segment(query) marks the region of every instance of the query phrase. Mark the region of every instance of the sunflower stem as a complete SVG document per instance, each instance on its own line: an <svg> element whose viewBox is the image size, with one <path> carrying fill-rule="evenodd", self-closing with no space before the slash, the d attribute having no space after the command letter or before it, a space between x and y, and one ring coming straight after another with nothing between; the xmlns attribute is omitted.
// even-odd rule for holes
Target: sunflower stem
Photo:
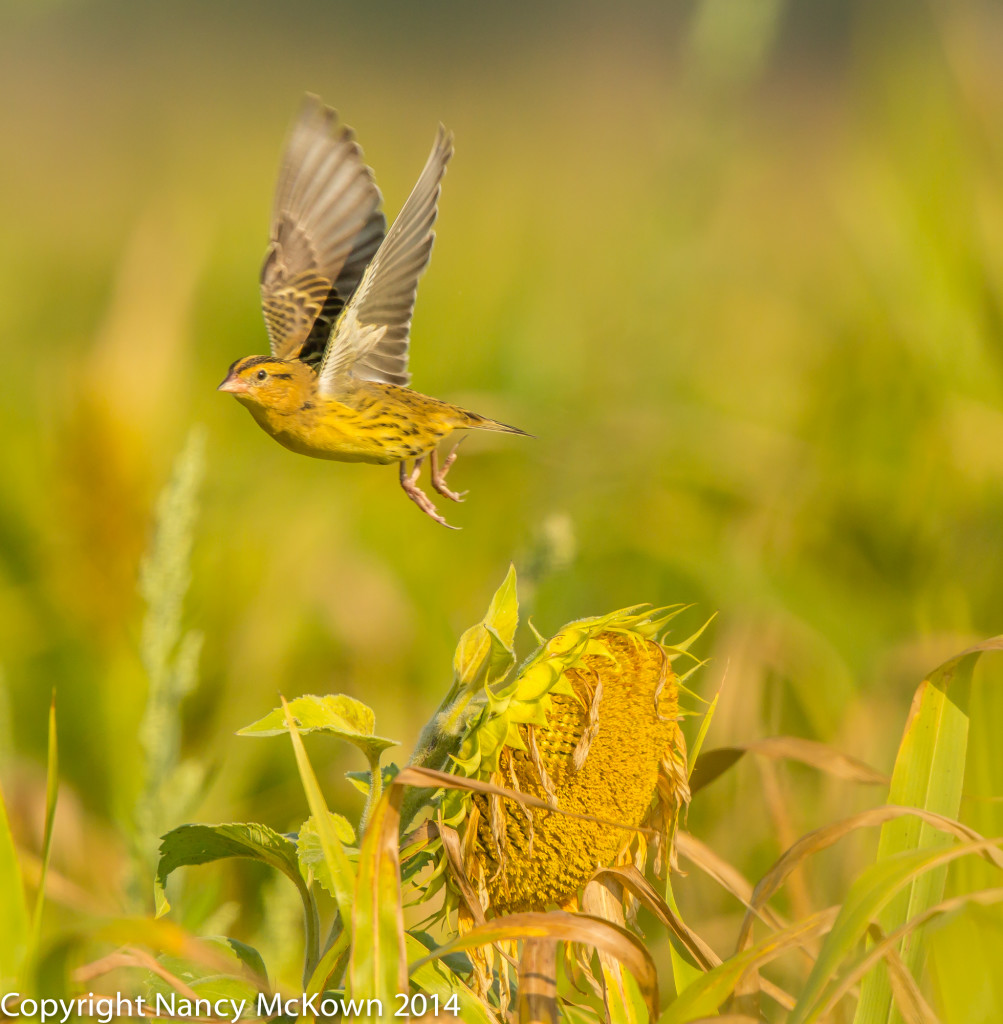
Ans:
<svg viewBox="0 0 1003 1024"><path fill-rule="evenodd" d="M443 770L448 770L450 758L458 748L474 692L454 681L452 687L422 730L408 765ZM433 791L429 788L409 788L403 799L400 816L400 828L402 833L407 829L414 817L428 802Z"/></svg>
<svg viewBox="0 0 1003 1024"><path fill-rule="evenodd" d="M364 834L368 826L369 819L372 812L382 795L382 771L379 752L368 756L370 771L370 786L360 823L359 838Z"/></svg>

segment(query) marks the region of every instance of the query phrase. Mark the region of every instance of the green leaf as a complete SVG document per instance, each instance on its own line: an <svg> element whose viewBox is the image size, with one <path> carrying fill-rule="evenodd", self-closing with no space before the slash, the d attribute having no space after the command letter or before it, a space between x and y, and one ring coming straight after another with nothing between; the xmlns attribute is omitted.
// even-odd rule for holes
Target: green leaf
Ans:
<svg viewBox="0 0 1003 1024"><path fill-rule="evenodd" d="M456 995L460 1014L454 1019L461 1020L467 1024L498 1024L499 1019L492 1009L483 1003L470 988L465 985L452 968L451 957L443 957L442 960L427 962L411 972L410 981L429 995L439 995L440 1005L444 1005L452 995ZM435 945L428 945L409 933L405 937L406 950L409 961L415 961L425 957ZM465 967L469 972L469 961Z"/></svg>
<svg viewBox="0 0 1003 1024"><path fill-rule="evenodd" d="M915 695L894 766L888 803L922 808L955 819L959 814L966 761L969 725L968 708L973 668L984 651L1003 650L1003 637L996 637L968 649L939 667L921 684ZM884 909L878 921L883 932L888 934L910 919L940 902L943 896L947 867L918 877ZM951 838L919 819L902 818L887 822L882 828L877 857L878 863L907 851L940 847L950 843ZM876 971L865 977L853 1024L887 1024L899 1017L892 1003L891 988L885 972ZM917 935L907 935L899 946L899 953L909 973L916 974L922 952Z"/></svg>
<svg viewBox="0 0 1003 1024"><path fill-rule="evenodd" d="M364 796L368 797L371 787L372 773L368 771L349 771L344 774L350 784ZM400 770L399 766L393 763L382 766L381 772L382 782L382 788L388 788Z"/></svg>
<svg viewBox="0 0 1003 1024"><path fill-rule="evenodd" d="M680 993L699 978L703 972L696 966L687 961L673 943L669 948L673 980L675 984L676 992ZM665 880L666 902L673 912L678 916L679 910L672 887L672 871L667 871Z"/></svg>
<svg viewBox="0 0 1003 1024"><path fill-rule="evenodd" d="M836 920L819 953L812 971L788 1020L788 1024L804 1024L818 1018L826 990L836 976L840 966L853 955L872 921L879 919L881 911L892 903L899 892L913 889L917 880L932 873L939 874L952 860L974 853L983 853L1003 845L1003 839L971 840L945 848L937 846L916 850L907 850L879 860L858 876L842 905Z"/></svg>
<svg viewBox="0 0 1003 1024"><path fill-rule="evenodd" d="M302 893L306 887L299 869L296 844L266 826L254 823L230 823L213 825L199 824L186 824L172 830L162 837L155 884L155 898L158 918L170 909L165 892L166 882L170 874L179 867L199 865L226 858L239 857L261 861L281 871L295 883Z"/></svg>
<svg viewBox="0 0 1003 1024"><path fill-rule="evenodd" d="M714 1015L719 1007L730 997L745 974L768 963L792 949L810 942L831 925L836 913L834 909L814 914L786 928L776 931L749 949L734 955L710 971L701 975L674 999L658 1019L658 1024L684 1024L698 1018Z"/></svg>
<svg viewBox="0 0 1003 1024"><path fill-rule="evenodd" d="M351 930L343 928L322 956L307 983L306 990L308 994L313 994L323 992L331 987L331 979L336 974L340 977L344 969L344 963L350 951Z"/></svg>
<svg viewBox="0 0 1003 1024"><path fill-rule="evenodd" d="M404 789L394 785L382 796L373 809L368 827L361 846L354 904L352 908L352 949L349 964L350 995L356 999L379 998L385 1008L394 1005L394 994L407 992L407 963L405 949L399 858L399 813Z"/></svg>
<svg viewBox="0 0 1003 1024"><path fill-rule="evenodd" d="M306 879L315 879L330 895L335 896L334 883L325 859L318 829L312 816L301 827L296 843L298 858L301 871ZM346 817L333 812L328 812L332 826L339 839L346 847L354 846L356 840L355 831Z"/></svg>
<svg viewBox="0 0 1003 1024"><path fill-rule="evenodd" d="M317 831L326 866L330 876L333 892L343 921L350 920L354 894L355 875L343 844L334 825L315 774L310 763L290 708L283 702L287 725L297 764L298 771ZM308 952L306 974L309 979L316 965Z"/></svg>
<svg viewBox="0 0 1003 1024"><path fill-rule="evenodd" d="M241 941L228 936L221 936L216 938L206 937L205 941L210 942L214 941L228 948L247 969L255 976L266 981L268 977L266 966L260 953L253 947Z"/></svg>
<svg viewBox="0 0 1003 1024"><path fill-rule="evenodd" d="M14 983L26 954L29 938L29 919L19 864L2 794L0 790L0 921L4 922L0 928L0 984Z"/></svg>
<svg viewBox="0 0 1003 1024"><path fill-rule="evenodd" d="M503 678L515 662L515 654L512 646L518 621L517 581L514 566L510 565L504 581L493 596L486 614L482 621L465 631L458 644L454 656L454 675L457 683L469 689L475 689Z"/></svg>
<svg viewBox="0 0 1003 1024"><path fill-rule="evenodd" d="M243 946L260 965L260 969L247 970L245 959L234 950L235 940L213 938L201 940L202 949L215 953L212 963L203 963L184 956L161 955L157 959L161 967L173 977L161 977L151 973L148 984L153 993L169 994L176 991L175 984L178 979L197 993L198 997L212 1000L227 999L246 1002L249 1008L255 1007L258 992L267 988L267 978L260 956L250 946Z"/></svg>
<svg viewBox="0 0 1003 1024"><path fill-rule="evenodd" d="M396 741L374 735L375 714L367 705L346 695L336 694L319 696L307 694L288 702L288 708L295 721L300 734L318 731L332 734L358 747L371 759L390 747L396 745ZM239 730L237 735L263 737L281 735L288 731L283 707L279 707L254 723Z"/></svg>

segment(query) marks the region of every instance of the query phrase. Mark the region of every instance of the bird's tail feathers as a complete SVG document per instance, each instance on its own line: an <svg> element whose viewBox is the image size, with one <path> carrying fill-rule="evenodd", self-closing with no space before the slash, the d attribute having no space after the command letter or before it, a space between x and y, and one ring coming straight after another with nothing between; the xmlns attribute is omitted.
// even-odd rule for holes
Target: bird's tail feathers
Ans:
<svg viewBox="0 0 1003 1024"><path fill-rule="evenodd" d="M519 428L470 412L466 412L467 425L472 428L511 433L529 437L536 437Z"/></svg>

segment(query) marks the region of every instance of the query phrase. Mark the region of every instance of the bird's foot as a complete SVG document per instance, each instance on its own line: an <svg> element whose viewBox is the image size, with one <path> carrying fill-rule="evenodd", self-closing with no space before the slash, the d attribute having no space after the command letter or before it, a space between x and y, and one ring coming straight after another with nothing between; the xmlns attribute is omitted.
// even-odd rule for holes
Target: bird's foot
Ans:
<svg viewBox="0 0 1003 1024"><path fill-rule="evenodd" d="M424 461L424 457L415 460L414 467L411 473L408 473L406 461L400 463L400 482L403 489L408 496L424 513L437 522L450 529L460 529L448 523L425 493L418 487L417 482Z"/></svg>
<svg viewBox="0 0 1003 1024"><path fill-rule="evenodd" d="M450 468L456 460L459 446L465 438L461 438L453 447L450 453L440 468L438 461L438 453L434 448L431 453L431 479L433 487L439 494L455 502L462 502L467 492L455 492L448 487L445 481L446 476Z"/></svg>

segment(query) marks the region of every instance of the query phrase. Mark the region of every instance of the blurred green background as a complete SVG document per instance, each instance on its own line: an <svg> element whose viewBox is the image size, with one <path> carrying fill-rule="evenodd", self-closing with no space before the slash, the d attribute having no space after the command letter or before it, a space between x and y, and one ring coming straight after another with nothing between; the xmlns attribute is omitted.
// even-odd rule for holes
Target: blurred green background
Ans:
<svg viewBox="0 0 1003 1024"><path fill-rule="evenodd" d="M717 611L697 689L708 696L725 680L712 746L786 731L823 740L888 771L914 688L925 672L972 641L1003 631L1003 60L1003 8L990 2L714 0L663 5L286 2L159 3L5 0L0 6L0 164L3 400L0 404L0 770L23 844L38 845L47 701L58 690L64 790L54 862L70 900L121 907L128 863L121 831L143 780L137 733L146 684L136 651L143 610L135 584L156 497L193 422L207 427L207 469L186 622L205 633L198 689L185 704L185 753L216 767L199 820L260 820L284 830L306 815L288 746L233 738L286 694L345 691L374 706L379 731L409 746L445 687L457 635L480 616L511 559L522 572L524 604L545 634L570 619L637 602L695 602L679 634ZM415 387L526 428L538 439L472 437L453 473L469 501L448 510L459 534L432 524L402 496L392 469L324 463L290 455L215 388L232 359L266 348L256 286L281 145L304 91L316 92L354 126L394 216L418 174L440 119L456 133L431 267L420 288L411 350ZM689 827L752 875L766 868L784 840L878 796L752 762L704 794ZM679 899L710 939L731 934L735 910L696 884ZM334 803L359 809L340 773L361 766L349 751L318 741L311 747ZM1002 790L988 730L973 749L981 795ZM837 898L852 859L839 853L803 882ZM236 931L254 929L257 887L199 875L245 898Z"/></svg>

